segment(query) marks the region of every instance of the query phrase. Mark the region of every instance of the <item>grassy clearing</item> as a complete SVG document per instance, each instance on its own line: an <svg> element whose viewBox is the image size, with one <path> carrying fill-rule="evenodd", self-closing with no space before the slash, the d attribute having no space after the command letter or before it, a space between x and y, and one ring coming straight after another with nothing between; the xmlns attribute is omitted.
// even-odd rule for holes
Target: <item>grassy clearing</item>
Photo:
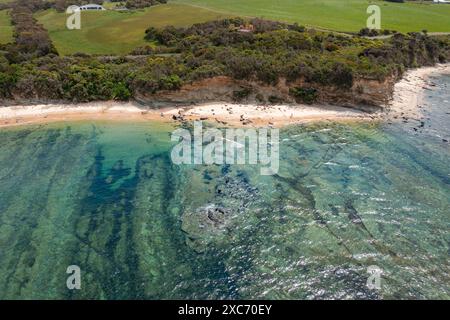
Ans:
<svg viewBox="0 0 450 320"><path fill-rule="evenodd" d="M166 4L152 7L144 10L125 12L112 11L92 12L83 12L81 19L81 30L67 30L66 25L67 14L49 10L37 13L35 17L45 26L59 53L64 55L79 52L94 54L125 54L137 47L145 44L144 33L149 26L162 27L167 25L182 26L187 26L194 23L223 18L228 15L209 10L181 4Z"/></svg>
<svg viewBox="0 0 450 320"><path fill-rule="evenodd" d="M382 29L391 29L403 32L427 30L431 32L450 32L450 5L439 5L431 3L393 3L381 1L356 0L238 0L171 0L174 2L192 5L234 15L259 17L289 22L297 22L304 25L340 31L357 31L365 27L367 18L366 9L371 4L377 4L381 7Z"/></svg>
<svg viewBox="0 0 450 320"><path fill-rule="evenodd" d="M1 11L0 12L0 43L2 44L7 43L12 41L13 35L13 28L11 25L11 21L8 10L3 10Z"/></svg>
<svg viewBox="0 0 450 320"><path fill-rule="evenodd" d="M56 47L61 54L71 54L77 52L83 52L93 54L124 54L129 52L133 49L146 43L143 38L145 29L150 26L161 27L168 25L185 26L200 22L223 18L229 16L239 16L258 17L289 22L297 22L304 25L342 31L357 31L364 27L367 19L366 9L369 4L378 4L382 11L382 28L398 30L403 32L427 30L431 32L450 32L450 5L443 5L412 3L394 3L364 0L205 0L172 0L169 4L157 6L143 10L126 12L109 11L97 12L82 12L82 30L68 30L65 26L67 15L51 10L37 13L36 16L48 31Z"/></svg>

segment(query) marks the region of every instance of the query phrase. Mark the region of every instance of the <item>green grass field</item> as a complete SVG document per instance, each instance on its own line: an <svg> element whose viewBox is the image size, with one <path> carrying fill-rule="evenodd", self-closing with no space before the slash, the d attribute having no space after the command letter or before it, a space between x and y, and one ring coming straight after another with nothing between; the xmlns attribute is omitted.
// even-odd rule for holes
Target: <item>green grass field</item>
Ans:
<svg viewBox="0 0 450 320"><path fill-rule="evenodd" d="M450 5L427 3L395 3L380 1L357 0L241 0L173 0L173 2L189 4L235 15L253 16L290 22L297 22L303 25L341 31L357 31L366 26L367 15L366 10L369 4L379 5L381 9L381 21L383 29L391 29L403 32L427 30L431 32L450 32Z"/></svg>
<svg viewBox="0 0 450 320"><path fill-rule="evenodd" d="M162 27L166 25L187 26L197 22L201 22L223 18L228 15L181 4L168 4L156 6L143 10L128 12L107 11L97 12L83 12L81 18L81 30L67 30L66 21L68 15L51 10L40 12L34 15L47 29L59 53L64 55L79 52L94 54L126 54L136 47L147 44L144 39L145 31L149 26Z"/></svg>
<svg viewBox="0 0 450 320"><path fill-rule="evenodd" d="M13 29L12 25L11 27L11 22L9 14L7 10L3 10L1 11L0 12L0 43L3 44L7 43L11 41L12 41Z"/></svg>
<svg viewBox="0 0 450 320"><path fill-rule="evenodd" d="M430 32L450 32L450 5L437 5L429 3L394 3L378 1L358 0L203 0L170 0L169 4L157 6L143 10L126 12L109 11L97 12L82 12L82 30L67 30L65 24L67 15L50 10L37 13L36 17L47 29L58 50L62 54L69 54L77 52L82 52L94 54L124 54L139 46L144 45L144 30L150 26L161 27L166 25L185 26L195 23L232 16L258 17L289 22L297 22L303 25L339 31L357 31L365 27L367 18L366 9L369 4L378 4L382 10L382 29L392 29L404 32L413 31L419 31L426 29Z"/></svg>

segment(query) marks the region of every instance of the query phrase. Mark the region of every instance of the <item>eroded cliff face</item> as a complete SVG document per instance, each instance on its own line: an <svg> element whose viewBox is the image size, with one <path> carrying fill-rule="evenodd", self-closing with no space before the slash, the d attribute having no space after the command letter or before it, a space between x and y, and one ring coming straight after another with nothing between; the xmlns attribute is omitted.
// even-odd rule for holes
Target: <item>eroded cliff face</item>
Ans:
<svg viewBox="0 0 450 320"><path fill-rule="evenodd" d="M385 107L393 93L393 88L397 78L393 76L381 81L370 79L356 79L350 89L344 89L336 87L306 84L303 80L288 83L286 79L282 79L275 85L267 85L251 81L237 80L224 76L220 76L187 84L177 91L164 91L153 94L144 94L137 97L138 101L154 108L168 106L180 106L222 101L229 102L271 104L282 103L295 104L300 102L290 93L290 88L297 87L307 87L316 90L315 104L329 104L353 108L368 111L376 111Z"/></svg>
<svg viewBox="0 0 450 320"><path fill-rule="evenodd" d="M268 104L306 104L294 97L290 91L291 88L307 88L314 89L316 94L313 104L317 105L324 104L353 108L369 112L378 111L384 108L392 97L394 86L399 77L393 75L382 81L371 79L355 79L351 88L344 89L332 86L324 86L308 83L300 79L294 82L288 82L285 78L280 79L276 85L267 85L256 81L238 80L225 76L220 76L183 85L179 90L160 91L154 94L136 94L134 99L144 107L154 108L184 106L217 102L267 105ZM46 104L66 104L71 102L61 100L35 99L25 99L18 96L11 100L1 100L0 104L4 106Z"/></svg>
<svg viewBox="0 0 450 320"><path fill-rule="evenodd" d="M221 76L207 79L183 85L181 89L174 91L160 91L154 94L145 94L137 95L135 99L146 105L149 105L153 107L160 107L178 105L186 105L204 103L216 101L231 101L234 92L242 89L245 81L237 81L225 76Z"/></svg>

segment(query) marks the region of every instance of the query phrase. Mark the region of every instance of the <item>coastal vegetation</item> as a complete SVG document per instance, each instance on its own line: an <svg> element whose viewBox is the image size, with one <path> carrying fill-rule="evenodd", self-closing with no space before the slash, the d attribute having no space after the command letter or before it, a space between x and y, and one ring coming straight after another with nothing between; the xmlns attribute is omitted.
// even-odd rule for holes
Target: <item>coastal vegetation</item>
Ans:
<svg viewBox="0 0 450 320"><path fill-rule="evenodd" d="M320 31L300 25L253 18L228 18L185 26L156 26L152 22L141 35L142 39L139 46L132 48L124 55L92 55L80 48L78 53L64 56L54 44L45 27L32 15L52 5L47 1L34 1L17 0L11 4L11 17L15 30L13 43L1 46L0 61L0 98L4 101L61 101L84 102L98 100L123 100L136 99L153 100L152 95L163 95L206 80L220 78L235 84L227 96L234 100L244 100L251 97L261 103L299 102L308 103L320 102L346 104L350 98L357 104L379 105L381 100L364 94L364 81L374 81L378 83L394 83L402 74L405 69L449 61L450 57L450 40L448 36L432 37L424 33L411 33L405 34L389 31L390 36L385 39L373 39L362 36ZM169 8L169 5L161 5L149 10ZM386 96L387 92L381 95L382 100ZM228 99L223 96L216 99ZM118 45L124 46L119 40Z"/></svg>
<svg viewBox="0 0 450 320"><path fill-rule="evenodd" d="M1 10L0 13L0 44L9 43L12 39L13 28L12 28L10 16L8 10Z"/></svg>
<svg viewBox="0 0 450 320"><path fill-rule="evenodd" d="M131 9L140 9L145 8L159 4L163 4L167 3L167 0L126 0L125 5L126 8Z"/></svg>
<svg viewBox="0 0 450 320"><path fill-rule="evenodd" d="M33 12L46 6L45 2L18 0L16 5L12 6L11 13L10 12L12 23L15 29L14 34L15 44L7 46L6 48L8 52L6 55L8 59L11 63L16 63L30 60L36 57L44 56L51 53L56 54L56 51L46 30L33 17Z"/></svg>

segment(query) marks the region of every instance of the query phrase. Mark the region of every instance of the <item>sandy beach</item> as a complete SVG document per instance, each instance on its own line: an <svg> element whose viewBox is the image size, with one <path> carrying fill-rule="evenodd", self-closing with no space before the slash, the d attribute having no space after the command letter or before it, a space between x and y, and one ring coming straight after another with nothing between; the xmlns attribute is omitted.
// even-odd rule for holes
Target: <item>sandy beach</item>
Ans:
<svg viewBox="0 0 450 320"><path fill-rule="evenodd" d="M91 120L132 121L161 121L168 122L190 120L202 120L229 126L268 126L279 127L291 124L318 121L367 121L385 119L390 121L401 120L405 118L421 118L421 101L424 91L430 90L433 85L428 79L429 75L436 73L450 73L450 64L441 65L410 70L406 73L402 80L395 85L393 99L382 113L369 114L355 109L334 106L316 105L280 105L270 106L217 103L185 107L158 109L147 109L133 102L101 102L65 105L61 104L54 104L0 107L0 127L63 121Z"/></svg>
<svg viewBox="0 0 450 320"><path fill-rule="evenodd" d="M373 119L375 115L369 115L361 111L347 108L332 106L310 106L302 105L290 106L284 105L266 106L218 103L186 107L158 109L145 109L137 104L130 102L126 103L114 102L101 102L97 103L91 103L67 105L44 105L0 107L0 127L63 121L94 120L129 121L154 121L173 122L197 120L208 121L222 125L237 126L268 126L279 127L296 123L316 121L332 121L365 120Z"/></svg>
<svg viewBox="0 0 450 320"><path fill-rule="evenodd" d="M129 121L164 120L160 113L164 110L146 110L138 107L138 105L130 102L123 103L107 102L88 103L67 105L57 104L48 104L24 106L0 107L0 127L53 122L88 120L106 120Z"/></svg>
<svg viewBox="0 0 450 320"><path fill-rule="evenodd" d="M442 64L432 67L424 67L407 71L402 79L394 85L393 99L387 107L387 118L391 121L409 119L420 119L422 116L422 103L425 92L431 90L436 85L428 78L434 74L450 74L450 64Z"/></svg>

